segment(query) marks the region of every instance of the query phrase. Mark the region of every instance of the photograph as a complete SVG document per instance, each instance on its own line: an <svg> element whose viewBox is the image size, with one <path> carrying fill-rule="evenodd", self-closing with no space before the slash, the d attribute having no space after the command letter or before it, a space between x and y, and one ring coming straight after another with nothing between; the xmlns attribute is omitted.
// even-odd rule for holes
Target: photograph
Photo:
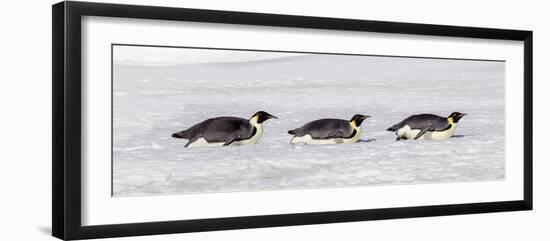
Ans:
<svg viewBox="0 0 550 241"><path fill-rule="evenodd" d="M112 197L155 195L266 191L319 188L339 188L388 185L431 185L442 183L501 181L506 179L505 172L505 60L487 59L436 58L428 56L401 56L272 50L216 48L196 46L162 46L123 44L111 45L112 155Z"/></svg>

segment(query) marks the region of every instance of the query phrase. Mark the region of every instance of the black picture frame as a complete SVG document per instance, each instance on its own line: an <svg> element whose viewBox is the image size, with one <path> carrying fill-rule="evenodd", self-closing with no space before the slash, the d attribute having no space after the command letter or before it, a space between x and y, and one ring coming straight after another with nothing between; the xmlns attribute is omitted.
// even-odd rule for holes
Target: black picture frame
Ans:
<svg viewBox="0 0 550 241"><path fill-rule="evenodd" d="M532 210L533 205L532 178L532 67L533 35L532 31L421 24L298 16L239 12L112 4L81 2L61 2L52 6L53 40L52 48L53 110L52 202L52 235L63 240L161 234L283 226L421 217L526 210ZM523 41L524 45L524 134L524 174L523 199L497 202L469 203L442 205L322 212L204 219L88 226L82 226L81 221L81 132L81 20L82 16L94 16L220 23L334 30L341 30L389 33Z"/></svg>

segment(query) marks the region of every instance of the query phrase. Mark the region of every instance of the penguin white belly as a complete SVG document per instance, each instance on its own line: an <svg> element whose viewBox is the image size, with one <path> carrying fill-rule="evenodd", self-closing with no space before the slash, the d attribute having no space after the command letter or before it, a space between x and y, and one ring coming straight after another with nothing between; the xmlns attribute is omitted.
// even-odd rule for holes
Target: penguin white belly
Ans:
<svg viewBox="0 0 550 241"><path fill-rule="evenodd" d="M339 141L341 143L343 143L343 138L327 139L313 139L310 134L306 134L308 135L300 136L296 136L291 139L291 144L309 144L318 145L331 144L335 144Z"/></svg>
<svg viewBox="0 0 550 241"><path fill-rule="evenodd" d="M457 125L452 123L451 128L443 131L437 131L433 132L429 131L417 139L436 140L444 140L450 138L455 132ZM397 135L401 137L405 137L408 139L414 139L416 136L420 131L419 129L411 129L409 125L406 125L397 131Z"/></svg>
<svg viewBox="0 0 550 241"><path fill-rule="evenodd" d="M360 140L361 134L361 130L362 129L358 128L355 135L353 137L349 138L344 138L322 139L315 139L309 134L299 137L301 136L296 136L291 139L291 144L307 144L316 145L337 144L346 144L355 143Z"/></svg>
<svg viewBox="0 0 550 241"><path fill-rule="evenodd" d="M437 132L427 132L427 133L423 135L424 139L433 140L444 140L448 139L453 135L455 131L457 126L456 124L452 124L450 128L446 130Z"/></svg>
<svg viewBox="0 0 550 241"><path fill-rule="evenodd" d="M236 146L248 144L255 144L261 137L263 133L263 128L261 125L257 125L256 128L256 133L251 138L244 140L238 141L234 141L234 142L229 145L231 146ZM216 147L223 146L225 142L209 142L204 138L201 137L194 142L189 145L188 147Z"/></svg>
<svg viewBox="0 0 550 241"><path fill-rule="evenodd" d="M230 145L240 145L253 144L257 143L262 136L263 134L263 128L261 125L257 125L256 128L256 133L250 138L245 140L237 141L234 142Z"/></svg>
<svg viewBox="0 0 550 241"><path fill-rule="evenodd" d="M421 131L417 129L411 129L409 125L405 125L405 126L401 128L397 131L397 135L400 137L405 137L408 139L413 139L417 136L416 135ZM423 136L419 138L419 139L423 139Z"/></svg>
<svg viewBox="0 0 550 241"><path fill-rule="evenodd" d="M200 138L190 144L188 147L208 147L223 146L224 143L222 142L209 142L204 138Z"/></svg>

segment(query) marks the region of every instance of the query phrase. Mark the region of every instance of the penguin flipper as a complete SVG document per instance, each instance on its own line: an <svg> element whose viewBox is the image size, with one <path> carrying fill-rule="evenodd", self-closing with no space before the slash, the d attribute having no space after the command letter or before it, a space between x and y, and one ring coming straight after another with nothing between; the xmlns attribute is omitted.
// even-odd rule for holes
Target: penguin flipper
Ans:
<svg viewBox="0 0 550 241"><path fill-rule="evenodd" d="M329 134L324 138L326 139L340 138L344 138L344 133L342 131L338 130L339 131L335 131Z"/></svg>
<svg viewBox="0 0 550 241"><path fill-rule="evenodd" d="M184 147L186 148L194 142L196 141L201 137L197 136L195 136L190 138L189 137L188 141Z"/></svg>
<svg viewBox="0 0 550 241"><path fill-rule="evenodd" d="M236 141L240 141L244 139L239 135L224 142L223 146L228 146L232 144L232 143Z"/></svg>
<svg viewBox="0 0 550 241"><path fill-rule="evenodd" d="M421 129L421 130L414 138L414 140L416 140L425 134L426 132L431 131L434 129L430 127L428 127Z"/></svg>

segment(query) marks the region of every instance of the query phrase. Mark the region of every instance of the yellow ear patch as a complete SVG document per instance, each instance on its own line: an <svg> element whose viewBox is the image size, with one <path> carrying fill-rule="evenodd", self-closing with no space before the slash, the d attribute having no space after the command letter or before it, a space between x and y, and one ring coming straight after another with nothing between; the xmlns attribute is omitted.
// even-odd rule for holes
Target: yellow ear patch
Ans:
<svg viewBox="0 0 550 241"><path fill-rule="evenodd" d="M451 117L446 118L448 119L448 123L450 124L454 124L453 118Z"/></svg>
<svg viewBox="0 0 550 241"><path fill-rule="evenodd" d="M251 123L258 123L259 125L259 115L257 114L253 116L250 120Z"/></svg>
<svg viewBox="0 0 550 241"><path fill-rule="evenodd" d="M358 127L357 126L355 120L352 120L351 123L351 125L354 129Z"/></svg>

